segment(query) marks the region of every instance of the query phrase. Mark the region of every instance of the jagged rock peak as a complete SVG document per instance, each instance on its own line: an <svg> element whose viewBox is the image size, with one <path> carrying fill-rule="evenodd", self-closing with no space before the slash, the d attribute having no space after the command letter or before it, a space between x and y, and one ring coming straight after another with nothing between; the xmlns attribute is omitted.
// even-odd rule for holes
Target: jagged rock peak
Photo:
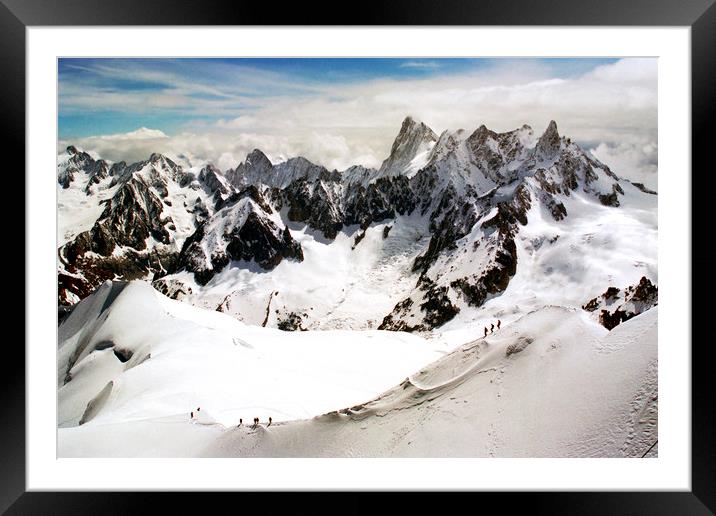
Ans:
<svg viewBox="0 0 716 516"><path fill-rule="evenodd" d="M199 174L206 174L210 173L219 174L223 173L217 167L211 163L207 163L202 169Z"/></svg>
<svg viewBox="0 0 716 516"><path fill-rule="evenodd" d="M250 166L266 168L270 168L272 165L271 161L268 158L260 149L255 149L247 155L245 162L247 166Z"/></svg>
<svg viewBox="0 0 716 516"><path fill-rule="evenodd" d="M559 138L559 135L557 125L555 121L551 120L543 136L550 135L551 137L555 137Z"/></svg>
<svg viewBox="0 0 716 516"><path fill-rule="evenodd" d="M67 153L73 155L78 154L80 151L73 145L71 145L66 148Z"/></svg>
<svg viewBox="0 0 716 516"><path fill-rule="evenodd" d="M537 146L537 151L547 158L553 158L560 146L560 136L558 131L556 121L551 120L547 128L538 141Z"/></svg>
<svg viewBox="0 0 716 516"><path fill-rule="evenodd" d="M152 153L148 161L151 164L156 166L164 164L170 168L170 169L175 170L182 168L177 165L174 161L165 155L160 153Z"/></svg>
<svg viewBox="0 0 716 516"><path fill-rule="evenodd" d="M224 183L223 174L217 167L210 163L202 168L198 176L199 181L204 183L208 187L211 192L228 193L228 188Z"/></svg>
<svg viewBox="0 0 716 516"><path fill-rule="evenodd" d="M399 132L393 143L389 157L383 161L380 170L381 175L390 174L398 174L404 172L417 155L433 147L439 137L428 126L421 122L417 122L409 116L404 119Z"/></svg>
<svg viewBox="0 0 716 516"><path fill-rule="evenodd" d="M484 143L485 140L490 136L496 137L498 135L496 133L490 130L483 124L482 124L471 134L468 140L479 144Z"/></svg>
<svg viewBox="0 0 716 516"><path fill-rule="evenodd" d="M402 123L401 128L395 140L391 149L391 154L395 153L401 145L411 141L418 141L433 142L437 141L437 136L432 129L422 122L417 122L410 116L406 116Z"/></svg>

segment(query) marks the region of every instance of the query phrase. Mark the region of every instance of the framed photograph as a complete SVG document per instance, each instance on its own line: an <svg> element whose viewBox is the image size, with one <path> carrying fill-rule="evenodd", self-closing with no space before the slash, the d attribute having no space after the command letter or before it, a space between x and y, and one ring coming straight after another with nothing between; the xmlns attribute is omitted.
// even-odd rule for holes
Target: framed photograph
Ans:
<svg viewBox="0 0 716 516"><path fill-rule="evenodd" d="M9 346L2 461L8 473L0 503L10 513L72 513L84 505L128 513L145 503L142 497L116 491L527 491L538 512L713 513L713 419L706 381L711 352L692 332L692 311L703 312L709 301L692 303L691 275L692 259L692 239L709 233L691 170L707 167L714 108L716 10L712 1L600 4L513 2L506 6L422 2L361 10L349 26L317 19L297 5L275 14L273 7L160 1L107 4L3 0L0 11L6 77L2 84L8 142L10 170L25 170L25 349Z"/></svg>

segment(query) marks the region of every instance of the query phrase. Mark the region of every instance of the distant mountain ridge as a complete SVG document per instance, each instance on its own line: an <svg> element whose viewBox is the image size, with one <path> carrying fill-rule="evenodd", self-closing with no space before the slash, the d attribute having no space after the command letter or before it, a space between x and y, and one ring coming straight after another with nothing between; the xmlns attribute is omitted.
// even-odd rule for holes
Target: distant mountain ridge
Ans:
<svg viewBox="0 0 716 516"><path fill-rule="evenodd" d="M74 233L58 250L59 303L68 306L79 301L108 279L152 279L157 288L171 296L203 288L232 264L253 264L268 272L286 260L301 263L305 257L301 242L296 239L296 228L305 227L330 244L342 233L355 234L353 249L359 246L367 231L378 224L385 226L383 247L390 245L392 227L410 221L430 239L413 257L408 275L415 275L415 284L380 321L381 329L416 331L431 330L451 320L464 306L477 307L505 290L519 267L517 238L535 212L557 224L570 216L564 201L577 194L598 205L618 209L626 195L655 197L653 192L618 177L604 164L559 133L554 120L537 139L529 126L498 134L482 125L474 131L445 131L439 136L424 124L407 117L403 122L389 154L378 170L355 166L341 172L317 165L300 156L275 165L257 148L235 168L223 172L209 164L196 171L186 170L167 157L154 153L148 160L128 165L123 162L111 164L70 146L58 159L58 195L85 196L103 209L89 228Z"/></svg>

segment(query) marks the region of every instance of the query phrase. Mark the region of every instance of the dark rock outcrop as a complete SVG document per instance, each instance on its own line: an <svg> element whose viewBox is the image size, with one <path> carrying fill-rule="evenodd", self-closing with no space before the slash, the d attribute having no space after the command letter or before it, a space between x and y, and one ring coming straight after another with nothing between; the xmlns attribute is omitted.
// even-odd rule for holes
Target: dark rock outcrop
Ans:
<svg viewBox="0 0 716 516"><path fill-rule="evenodd" d="M592 299L582 306L584 310L595 313L600 324L609 330L653 307L658 305L658 287L644 276L640 280L638 284L630 286L622 290L615 287L609 287L603 294Z"/></svg>
<svg viewBox="0 0 716 516"><path fill-rule="evenodd" d="M285 258L303 261L303 253L300 244L293 239L287 227L280 229L270 218L262 206L265 202L256 189L248 188L215 215L214 219L223 218L223 222L215 225L204 223L185 242L178 260L178 267L194 273L197 283L204 285L232 261L254 262L266 270L273 269ZM215 247L209 249L210 255L206 255L206 248L210 247L209 242L214 242Z"/></svg>
<svg viewBox="0 0 716 516"><path fill-rule="evenodd" d="M536 148L536 154L538 158L549 160L555 158L561 146L561 139L557 127L556 122L552 120L543 134L538 141Z"/></svg>

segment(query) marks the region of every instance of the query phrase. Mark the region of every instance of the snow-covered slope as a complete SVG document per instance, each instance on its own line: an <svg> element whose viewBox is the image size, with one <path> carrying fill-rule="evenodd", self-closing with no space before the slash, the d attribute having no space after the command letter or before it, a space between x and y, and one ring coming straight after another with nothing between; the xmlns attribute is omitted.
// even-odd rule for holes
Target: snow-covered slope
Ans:
<svg viewBox="0 0 716 516"><path fill-rule="evenodd" d="M315 332L290 334L266 328L248 327L223 314L201 310L163 297L143 283L107 284L81 303L60 328L59 456L409 456L642 457L657 440L657 308L653 308L609 332L580 310L551 306L534 311L487 337L473 340L438 358L445 343L394 332ZM246 422L258 415L263 425L253 430ZM274 423L266 429L268 415ZM245 425L236 427L241 416Z"/></svg>
<svg viewBox="0 0 716 516"><path fill-rule="evenodd" d="M59 328L58 370L59 428L177 416L188 422L190 412L199 407L214 420L228 426L257 417L265 419L271 415L275 421L310 417L347 404L355 404L375 396L423 364L435 359L447 348L438 342L430 342L414 335L375 331L286 333L276 329L248 326L222 313L200 309L165 297L144 281L129 282L107 282L77 306Z"/></svg>

